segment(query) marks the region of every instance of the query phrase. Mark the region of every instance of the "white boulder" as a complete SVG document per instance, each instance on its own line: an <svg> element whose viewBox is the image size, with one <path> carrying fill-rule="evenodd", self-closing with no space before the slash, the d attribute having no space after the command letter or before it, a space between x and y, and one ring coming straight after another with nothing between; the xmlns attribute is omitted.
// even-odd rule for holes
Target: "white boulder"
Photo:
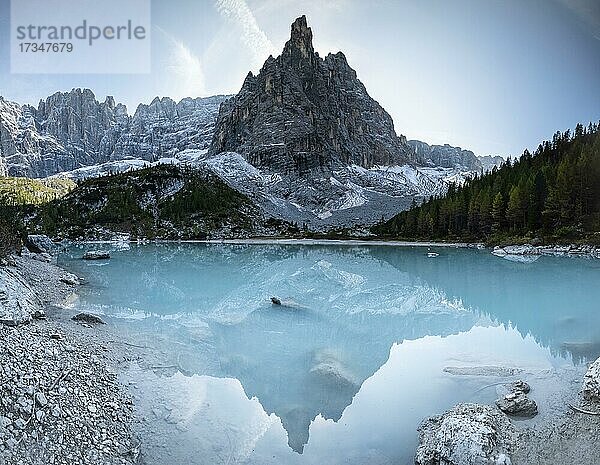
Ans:
<svg viewBox="0 0 600 465"><path fill-rule="evenodd" d="M589 368L584 377L583 386L583 390L582 392L584 399L591 401L600 402L600 357L596 361L591 364Z"/></svg>
<svg viewBox="0 0 600 465"><path fill-rule="evenodd" d="M84 253L83 258L85 260L96 260L109 259L110 257L110 252L108 251L96 250L92 251L89 251Z"/></svg>
<svg viewBox="0 0 600 465"><path fill-rule="evenodd" d="M33 291L14 268L10 267L0 267L0 323L13 326L28 322L35 316L43 315L42 306L40 301Z"/></svg>
<svg viewBox="0 0 600 465"><path fill-rule="evenodd" d="M509 455L512 442L513 427L507 417L496 409L487 405L471 404L459 404L442 415L432 417L424 421L419 428L419 444L415 457L415 465L511 465L511 460Z"/></svg>

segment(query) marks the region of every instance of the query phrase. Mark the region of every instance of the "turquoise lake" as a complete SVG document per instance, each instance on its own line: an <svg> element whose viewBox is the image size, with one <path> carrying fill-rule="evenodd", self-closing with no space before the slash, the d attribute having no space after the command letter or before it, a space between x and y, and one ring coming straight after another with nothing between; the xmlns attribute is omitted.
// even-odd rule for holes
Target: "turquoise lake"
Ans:
<svg viewBox="0 0 600 465"><path fill-rule="evenodd" d="M487 250L445 247L398 247L394 246L164 243L115 247L97 244L73 247L59 257L59 264L86 279L74 308L100 314L131 342L154 350L156 365L133 365L121 375L124 383L133 386L142 429L154 439L144 444L148 464L411 464L418 439L417 427L424 417L442 412L458 402L494 402L499 382L527 379L540 411L537 422L550 412L560 394L575 391L586 363L600 355L600 260L545 256L527 263L496 257ZM83 251L109 247L112 259L104 261L81 261ZM280 297L283 306L271 305L270 296Z"/></svg>

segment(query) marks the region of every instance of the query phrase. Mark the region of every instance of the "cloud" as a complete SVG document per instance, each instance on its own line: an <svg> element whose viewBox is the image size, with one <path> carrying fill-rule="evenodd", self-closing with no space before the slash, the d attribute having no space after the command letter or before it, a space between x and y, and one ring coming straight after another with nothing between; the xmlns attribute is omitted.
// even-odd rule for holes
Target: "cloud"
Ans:
<svg viewBox="0 0 600 465"><path fill-rule="evenodd" d="M254 15L248 6L245 0L216 0L216 6L221 15L237 25L241 28L241 39L243 43L249 50L252 54L252 61L254 66L261 66L265 59L271 54L275 54L275 48L264 32L259 26Z"/></svg>
<svg viewBox="0 0 600 465"><path fill-rule="evenodd" d="M204 96L206 93L205 78L201 61L199 57L183 42L160 28L156 29L166 37L169 46L168 57L165 63L165 73L160 72L160 78L166 86L166 92L172 97L176 99L187 97L191 97Z"/></svg>

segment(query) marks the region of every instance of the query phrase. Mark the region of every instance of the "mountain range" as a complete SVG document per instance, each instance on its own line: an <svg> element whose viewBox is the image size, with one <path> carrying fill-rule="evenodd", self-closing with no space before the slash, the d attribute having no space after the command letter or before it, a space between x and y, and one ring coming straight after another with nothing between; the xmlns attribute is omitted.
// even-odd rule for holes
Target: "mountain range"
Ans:
<svg viewBox="0 0 600 465"><path fill-rule="evenodd" d="M37 107L16 104L0 97L0 174L38 178L57 176L78 180L160 164L189 165L218 177L231 187L249 198L268 216L293 222L318 230L373 223L389 217L430 196L444 194L451 183L463 184L464 180L502 163L502 158L478 157L470 151L448 145L431 145L418 141L410 141L395 131L392 118L369 94L341 52L321 58L313 48L311 31L303 15L292 24L291 35L280 56L268 58L257 75L248 74L238 95L175 100L156 97L149 105L139 105L133 115L129 115L125 106L108 97L101 103L89 89L77 89L64 93L58 92L39 102Z"/></svg>

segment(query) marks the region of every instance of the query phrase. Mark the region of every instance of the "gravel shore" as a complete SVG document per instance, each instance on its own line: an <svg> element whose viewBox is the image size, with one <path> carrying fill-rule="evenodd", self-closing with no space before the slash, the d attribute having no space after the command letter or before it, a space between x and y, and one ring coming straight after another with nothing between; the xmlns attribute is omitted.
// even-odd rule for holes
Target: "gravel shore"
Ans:
<svg viewBox="0 0 600 465"><path fill-rule="evenodd" d="M54 265L30 258L15 257L11 271L18 273L38 297L47 317L43 319L34 319L28 324L13 326L0 325L0 465L91 464L135 464L138 460L140 441L132 435L133 407L131 398L118 383L116 368L121 357L109 343L109 329L71 321L69 311L59 306L73 296L76 286L73 276Z"/></svg>

